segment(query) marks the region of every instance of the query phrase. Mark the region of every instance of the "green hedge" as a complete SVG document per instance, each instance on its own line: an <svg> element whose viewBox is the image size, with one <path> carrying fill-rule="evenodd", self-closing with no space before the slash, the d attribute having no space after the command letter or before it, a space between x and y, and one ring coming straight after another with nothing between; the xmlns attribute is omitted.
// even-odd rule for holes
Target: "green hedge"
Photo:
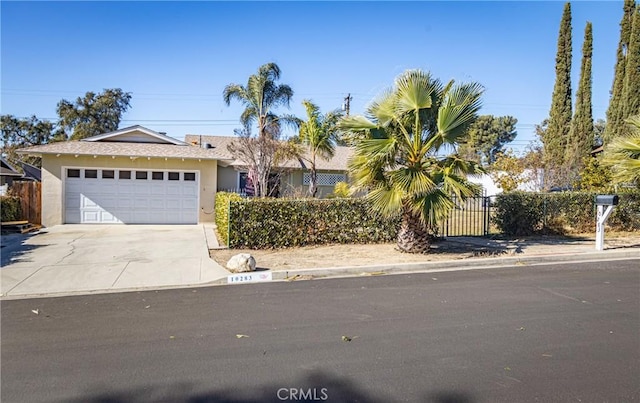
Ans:
<svg viewBox="0 0 640 403"><path fill-rule="evenodd" d="M234 201L242 200L241 196L235 193L223 192L217 192L215 200L215 221L219 237L223 241L225 245L228 245L229 230L229 202Z"/></svg>
<svg viewBox="0 0 640 403"><path fill-rule="evenodd" d="M0 199L0 214L2 222L17 221L22 219L22 212L21 207L20 198L8 196L2 196Z"/></svg>
<svg viewBox="0 0 640 403"><path fill-rule="evenodd" d="M532 193L526 192L510 192L496 196L494 221L500 232L506 235L515 236L538 234L563 234L582 233L595 231L596 206L594 201L597 193L587 192ZM607 222L610 229L629 231L640 230L640 192L632 191L619 194L620 202Z"/></svg>
<svg viewBox="0 0 640 403"><path fill-rule="evenodd" d="M232 248L245 248L262 249L337 243L368 243L389 242L396 238L398 225L396 221L386 220L369 213L369 203L363 199L245 199L231 202L229 212L229 239L228 246Z"/></svg>

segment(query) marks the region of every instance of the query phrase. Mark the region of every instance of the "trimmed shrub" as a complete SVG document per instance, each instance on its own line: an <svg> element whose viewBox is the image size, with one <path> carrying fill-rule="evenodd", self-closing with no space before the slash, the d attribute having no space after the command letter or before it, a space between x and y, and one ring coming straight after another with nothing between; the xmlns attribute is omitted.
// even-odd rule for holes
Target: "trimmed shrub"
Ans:
<svg viewBox="0 0 640 403"><path fill-rule="evenodd" d="M595 201L596 192L575 192L541 193L513 192L500 194L496 198L494 222L502 233L506 235L517 236L539 234L570 234L590 232L595 231L596 210ZM616 230L631 231L640 230L640 192L636 191L619 192L620 202L616 207L607 222L609 228Z"/></svg>
<svg viewBox="0 0 640 403"><path fill-rule="evenodd" d="M2 196L0 199L0 219L2 222L17 221L22 219L21 201L19 197L6 196Z"/></svg>
<svg viewBox="0 0 640 403"><path fill-rule="evenodd" d="M363 199L248 199L237 201L231 201L229 212L229 248L244 248L263 249L338 243L369 243L388 242L394 240L397 234L398 222L381 218L370 213L369 203Z"/></svg>
<svg viewBox="0 0 640 403"><path fill-rule="evenodd" d="M607 223L612 229L624 231L640 231L640 191L628 191L630 192L619 193L620 198L619 203L614 210Z"/></svg>
<svg viewBox="0 0 640 403"><path fill-rule="evenodd" d="M215 200L215 221L219 238L223 241L225 245L228 245L229 239L229 206L231 201L243 200L241 196L235 193L223 192L217 192Z"/></svg>
<svg viewBox="0 0 640 403"><path fill-rule="evenodd" d="M500 232L506 235L513 236L529 235L541 231L544 217L542 198L538 193L516 192L503 193L496 196L495 205L495 215L493 219Z"/></svg>

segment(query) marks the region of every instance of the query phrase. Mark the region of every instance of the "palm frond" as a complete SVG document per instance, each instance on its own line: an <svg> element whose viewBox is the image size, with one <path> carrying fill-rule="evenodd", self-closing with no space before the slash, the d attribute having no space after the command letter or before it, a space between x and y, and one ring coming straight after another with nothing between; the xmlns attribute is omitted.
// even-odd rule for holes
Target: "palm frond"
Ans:
<svg viewBox="0 0 640 403"><path fill-rule="evenodd" d="M240 120L241 124L246 127L249 126L255 122L257 118L257 113L256 109L252 106L247 106L241 115Z"/></svg>
<svg viewBox="0 0 640 403"><path fill-rule="evenodd" d="M470 83L452 87L450 91L444 94L443 102L438 111L437 124L438 134L434 143L436 149L440 147L443 143L453 143L457 141L459 137L466 133L467 129L474 121L482 105L481 98L483 91L483 87L477 83Z"/></svg>
<svg viewBox="0 0 640 403"><path fill-rule="evenodd" d="M433 103L433 95L437 93L439 81L432 78L430 74L419 70L409 70L396 79L396 97L394 105L395 114L399 115L403 115L410 112L417 113L422 109L431 108Z"/></svg>
<svg viewBox="0 0 640 403"><path fill-rule="evenodd" d="M375 129L379 126L365 117L359 115L343 117L339 122L338 125L339 128L346 131L367 131L373 129Z"/></svg>
<svg viewBox="0 0 640 403"><path fill-rule="evenodd" d="M238 100L240 102L246 105L250 97L247 90L244 86L237 84L230 84L224 87L223 94L223 100L228 107L232 99Z"/></svg>
<svg viewBox="0 0 640 403"><path fill-rule="evenodd" d="M411 200L411 207L413 212L420 218L423 223L433 227L437 225L437 223L447 218L455 205L449 195L444 192L440 189L434 189L433 191L428 193L415 195Z"/></svg>
<svg viewBox="0 0 640 403"><path fill-rule="evenodd" d="M385 127L389 125L395 118L395 94L390 88L384 91L371 102L367 109L366 115L372 120L377 122L378 126Z"/></svg>
<svg viewBox="0 0 640 403"><path fill-rule="evenodd" d="M390 172L388 174L392 186L396 187L403 192L409 194L418 194L430 192L434 189L436 185L430 176L429 173L421 169L418 169L403 167Z"/></svg>
<svg viewBox="0 0 640 403"><path fill-rule="evenodd" d="M404 193L396 189L385 186L380 186L373 189L368 193L366 197L380 214L385 217L395 217L399 215L402 210Z"/></svg>
<svg viewBox="0 0 640 403"><path fill-rule="evenodd" d="M610 166L613 172L613 178L616 183L633 183L640 184L640 115L629 117L626 122L630 131L628 135L616 139L606 148L604 162Z"/></svg>

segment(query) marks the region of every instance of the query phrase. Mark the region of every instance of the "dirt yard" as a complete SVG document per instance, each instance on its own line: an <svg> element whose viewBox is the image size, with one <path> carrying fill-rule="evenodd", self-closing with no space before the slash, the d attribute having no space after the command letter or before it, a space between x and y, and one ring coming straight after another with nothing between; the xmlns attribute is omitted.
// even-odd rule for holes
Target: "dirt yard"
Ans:
<svg viewBox="0 0 640 403"><path fill-rule="evenodd" d="M395 244L335 245L313 246L286 249L266 250L216 249L210 250L210 256L224 267L231 256L240 253L250 253L256 260L258 268L280 270L378 265L396 263L411 263L463 259L477 259L489 257L541 254L566 253L573 251L594 251L594 239L590 234L583 237L541 237L512 240L506 240L482 238L453 238L433 244L430 253L414 255L398 252ZM640 247L640 234L635 233L609 235L606 239L607 249L618 248Z"/></svg>

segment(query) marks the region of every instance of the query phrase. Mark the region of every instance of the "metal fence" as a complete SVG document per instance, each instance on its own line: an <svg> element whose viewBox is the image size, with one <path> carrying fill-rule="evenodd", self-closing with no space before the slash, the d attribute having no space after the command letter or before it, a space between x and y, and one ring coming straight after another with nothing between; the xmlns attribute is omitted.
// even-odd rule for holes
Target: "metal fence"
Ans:
<svg viewBox="0 0 640 403"><path fill-rule="evenodd" d="M446 237L461 236L486 236L490 234L491 197L483 197L478 197L470 198L465 201L461 201L454 196L453 200L456 206L448 218L440 224L441 235Z"/></svg>

